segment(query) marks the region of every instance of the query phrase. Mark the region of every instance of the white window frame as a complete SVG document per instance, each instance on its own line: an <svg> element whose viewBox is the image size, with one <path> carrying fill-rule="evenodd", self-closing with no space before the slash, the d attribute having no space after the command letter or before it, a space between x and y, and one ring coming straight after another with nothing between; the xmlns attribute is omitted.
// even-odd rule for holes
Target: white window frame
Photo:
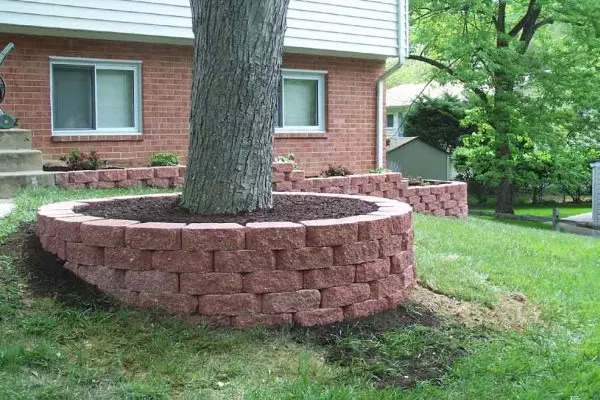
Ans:
<svg viewBox="0 0 600 400"><path fill-rule="evenodd" d="M87 58L55 57L50 57L50 99L51 111L50 115L52 136L108 136L131 135L141 135L142 131L142 75L141 73L142 61L132 60L119 60ZM54 129L54 107L53 100L54 82L53 78L54 66L59 66L62 65L68 65L86 67L92 67L94 71L94 96L97 96L97 70L114 70L133 71L134 77L134 91L133 95L134 107L134 127L112 128L98 128L98 117L97 102L94 98L94 116L96 129Z"/></svg>
<svg viewBox="0 0 600 400"><path fill-rule="evenodd" d="M275 133L291 133L298 132L305 133L309 132L320 133L325 133L325 77L328 71L289 69L283 69L281 88L280 97L282 110L278 111L282 117L282 127L275 127ZM317 120L318 124L314 126L285 126L285 89L284 80L286 79L310 80L317 81L317 97L318 101L317 110Z"/></svg>

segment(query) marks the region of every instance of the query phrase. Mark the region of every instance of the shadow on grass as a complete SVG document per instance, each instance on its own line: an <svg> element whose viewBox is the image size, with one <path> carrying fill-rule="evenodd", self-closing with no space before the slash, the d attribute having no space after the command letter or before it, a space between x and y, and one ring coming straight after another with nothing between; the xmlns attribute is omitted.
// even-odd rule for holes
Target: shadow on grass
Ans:
<svg viewBox="0 0 600 400"><path fill-rule="evenodd" d="M107 310L114 307L109 299L93 286L83 281L63 267L64 262L42 248L39 240L35 232L35 223L22 223L18 232L10 236L0 248L0 253L13 257L16 261L18 272L26 278L28 292L34 297L46 297L53 298L71 308L82 310Z"/></svg>

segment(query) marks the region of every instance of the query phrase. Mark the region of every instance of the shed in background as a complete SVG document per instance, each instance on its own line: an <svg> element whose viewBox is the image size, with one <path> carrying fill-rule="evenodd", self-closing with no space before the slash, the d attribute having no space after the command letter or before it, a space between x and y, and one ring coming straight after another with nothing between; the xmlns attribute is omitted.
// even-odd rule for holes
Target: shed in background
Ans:
<svg viewBox="0 0 600 400"><path fill-rule="evenodd" d="M399 138L393 138L390 142L387 149L387 168L395 172L400 172L406 177L421 177L425 179L438 180L451 180L455 174L451 162L449 154L419 139L419 137L401 137Z"/></svg>

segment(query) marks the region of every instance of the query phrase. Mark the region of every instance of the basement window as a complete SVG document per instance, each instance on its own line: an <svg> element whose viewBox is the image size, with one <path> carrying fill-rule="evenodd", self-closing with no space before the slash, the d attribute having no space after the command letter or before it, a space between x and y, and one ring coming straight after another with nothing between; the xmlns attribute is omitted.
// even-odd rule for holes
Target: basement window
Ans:
<svg viewBox="0 0 600 400"><path fill-rule="evenodd" d="M52 58L51 63L51 93L52 127L53 135L113 135L124 134L129 135L141 132L141 85L140 72L141 62L61 58Z"/></svg>
<svg viewBox="0 0 600 400"><path fill-rule="evenodd" d="M282 81L279 91L278 106L276 117L276 132L324 132L325 128L324 120L325 100L325 93L324 89L326 72L318 71L284 70Z"/></svg>

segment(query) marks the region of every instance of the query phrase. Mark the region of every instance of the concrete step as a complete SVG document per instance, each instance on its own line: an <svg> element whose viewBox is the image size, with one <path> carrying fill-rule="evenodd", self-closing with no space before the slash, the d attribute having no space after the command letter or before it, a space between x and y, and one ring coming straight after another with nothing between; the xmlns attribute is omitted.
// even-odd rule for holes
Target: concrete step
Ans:
<svg viewBox="0 0 600 400"><path fill-rule="evenodd" d="M22 189L26 187L53 186L55 185L55 178L53 173L38 171L24 171L22 172L4 172L0 173L0 198L9 198L13 197Z"/></svg>
<svg viewBox="0 0 600 400"><path fill-rule="evenodd" d="M30 130L15 128L11 129L0 129L0 150L28 150L32 148L32 135Z"/></svg>
<svg viewBox="0 0 600 400"><path fill-rule="evenodd" d="M41 151L33 150L0 150L0 172L36 171L42 171L42 155Z"/></svg>

